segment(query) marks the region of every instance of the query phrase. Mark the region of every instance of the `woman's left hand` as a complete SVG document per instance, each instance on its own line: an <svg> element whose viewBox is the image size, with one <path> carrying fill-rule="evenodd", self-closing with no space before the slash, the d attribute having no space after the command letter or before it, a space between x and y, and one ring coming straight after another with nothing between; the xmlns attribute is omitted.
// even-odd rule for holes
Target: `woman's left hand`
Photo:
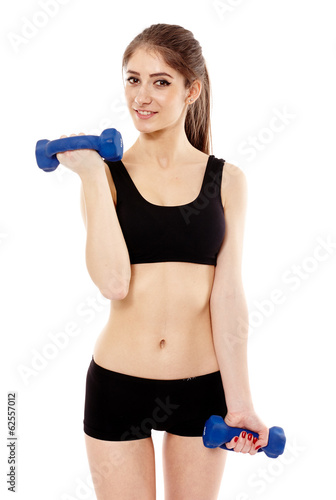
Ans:
<svg viewBox="0 0 336 500"><path fill-rule="evenodd" d="M235 427L244 428L259 434L259 439L255 438L252 434L242 432L239 436L234 438L229 442L225 444L228 449L232 449L236 452L247 453L255 455L260 447L264 447L268 444L269 430L267 426L263 423L254 411L242 411L240 412L232 413L228 412L224 419L226 424L231 427Z"/></svg>

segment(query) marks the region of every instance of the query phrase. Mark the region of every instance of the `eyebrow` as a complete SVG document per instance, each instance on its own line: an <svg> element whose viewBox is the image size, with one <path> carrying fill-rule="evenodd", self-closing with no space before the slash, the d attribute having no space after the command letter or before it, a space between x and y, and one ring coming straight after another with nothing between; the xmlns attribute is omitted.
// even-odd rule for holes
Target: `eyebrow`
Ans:
<svg viewBox="0 0 336 500"><path fill-rule="evenodd" d="M167 73L163 72L159 73L156 73L148 75L151 77L163 76L167 76L173 79L173 77ZM132 70L128 70L127 73L130 73L135 75L140 76L140 73Z"/></svg>

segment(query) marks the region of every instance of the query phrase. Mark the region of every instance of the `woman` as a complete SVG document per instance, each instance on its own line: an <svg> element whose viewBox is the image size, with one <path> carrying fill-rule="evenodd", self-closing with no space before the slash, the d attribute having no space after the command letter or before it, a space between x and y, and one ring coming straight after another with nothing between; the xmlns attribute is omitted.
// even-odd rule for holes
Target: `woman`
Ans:
<svg viewBox="0 0 336 500"><path fill-rule="evenodd" d="M268 430L254 411L249 387L246 350L248 314L241 277L242 248L246 199L246 178L239 168L209 154L210 126L210 83L201 48L191 32L177 25L157 24L146 29L129 44L123 56L126 101L139 137L119 162L104 161L93 149L59 153L58 160L81 177L81 209L87 232L86 261L89 274L103 295L111 301L110 317L96 343L86 381L84 428L89 464L98 500L122 499L155 500L155 463L151 429L164 430L163 455L166 500L212 500L218 497L227 452L220 448L208 449L202 443L202 432L206 420L213 414L221 415L229 426L246 427L259 433L259 441L242 434L226 445L237 452L255 454L258 448L267 444Z"/></svg>

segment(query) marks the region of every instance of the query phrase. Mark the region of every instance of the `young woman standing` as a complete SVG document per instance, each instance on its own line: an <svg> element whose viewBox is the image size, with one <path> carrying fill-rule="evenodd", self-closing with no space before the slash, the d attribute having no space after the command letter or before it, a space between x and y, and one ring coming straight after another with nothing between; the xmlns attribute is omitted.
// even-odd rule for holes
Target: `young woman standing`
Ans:
<svg viewBox="0 0 336 500"><path fill-rule="evenodd" d="M191 32L177 25L155 24L144 30L126 48L122 62L127 106L140 137L118 162L104 161L94 150L79 150L57 154L59 161L81 177L81 208L87 232L86 261L89 274L103 295L111 300L110 316L96 343L87 375L84 420L85 437L89 463L98 500L152 500L156 499L154 450L151 429L164 430L163 459L166 500L215 500L218 496L227 452L219 448L209 449L202 444L202 432L206 420L213 414L222 415L228 425L248 428L259 433L259 441L244 433L227 445L237 452L255 454L258 447L267 445L268 429L255 413L250 392L247 364L247 333L248 315L241 274L243 238L247 196L246 179L241 169L210 154L210 82L201 47Z"/></svg>

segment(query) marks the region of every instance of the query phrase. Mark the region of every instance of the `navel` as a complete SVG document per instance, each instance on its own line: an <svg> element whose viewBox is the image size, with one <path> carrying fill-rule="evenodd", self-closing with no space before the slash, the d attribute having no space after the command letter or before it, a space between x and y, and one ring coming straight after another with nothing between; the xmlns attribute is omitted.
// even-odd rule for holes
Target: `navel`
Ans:
<svg viewBox="0 0 336 500"><path fill-rule="evenodd" d="M163 338L160 342L160 347L162 350L165 346L166 342Z"/></svg>

